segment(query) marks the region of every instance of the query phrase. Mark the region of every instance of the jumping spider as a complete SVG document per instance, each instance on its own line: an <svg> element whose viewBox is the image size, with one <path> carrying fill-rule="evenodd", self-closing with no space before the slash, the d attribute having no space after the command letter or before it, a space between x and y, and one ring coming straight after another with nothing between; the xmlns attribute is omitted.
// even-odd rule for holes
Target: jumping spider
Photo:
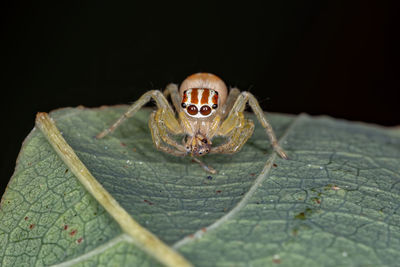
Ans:
<svg viewBox="0 0 400 267"><path fill-rule="evenodd" d="M265 116L255 97L249 92L241 92L236 88L232 88L229 93L225 84L218 76L208 73L198 73L190 76L183 81L179 88L174 84L169 84L164 91L154 90L148 91L129 107L127 111L110 127L97 135L99 139L114 131L125 119L131 116L150 100L154 98L158 109L150 114L149 126L154 144L157 149L176 156L184 156L190 154L207 172L216 173L214 169L205 165L195 156L203 156L207 154L224 153L237 153L251 136L254 129L254 123L250 120L245 118L243 113L248 102L263 127L265 128L274 149L282 158L287 159L287 155L279 145L272 128ZM216 136L227 137L227 142L212 148L212 139ZM182 134L187 138L180 144L170 137L175 135ZM175 110L178 114L178 119L173 109L166 98L170 95Z"/></svg>

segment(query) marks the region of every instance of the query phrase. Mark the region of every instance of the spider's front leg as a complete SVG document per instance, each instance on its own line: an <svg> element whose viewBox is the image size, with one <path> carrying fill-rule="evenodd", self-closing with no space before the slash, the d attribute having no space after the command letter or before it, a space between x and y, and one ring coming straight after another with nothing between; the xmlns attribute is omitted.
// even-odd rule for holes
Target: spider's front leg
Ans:
<svg viewBox="0 0 400 267"><path fill-rule="evenodd" d="M254 130L254 124L251 120L247 120L243 118L236 121L237 123L230 131L229 133L224 133L220 132L219 135L227 135L230 139L225 143L211 149L210 153L221 153L228 154L235 153L240 150L250 137L251 137Z"/></svg>
<svg viewBox="0 0 400 267"><path fill-rule="evenodd" d="M250 106L260 122L263 127L265 128L274 149L279 156L285 159L289 158L279 144L277 139L272 128L264 114L264 113L255 97L251 93L247 92L242 92L237 98L228 116L221 126L219 130L221 135L231 135L235 138L231 138L230 142L239 145L243 145L242 142L247 140L250 136L249 135L246 139L243 137L234 137L237 130L246 126L243 126L246 120L243 119L243 112L248 101ZM238 136L242 135L246 135L246 133L237 133ZM251 130L250 135L251 135L252 131Z"/></svg>
<svg viewBox="0 0 400 267"><path fill-rule="evenodd" d="M187 153L183 145L178 144L175 140L171 139L168 134L168 131L163 121L158 118L162 116L161 114L165 111L160 109L151 113L149 121L149 126L151 133L153 142L156 148L161 151L171 154L175 156L185 156ZM176 150L172 149L172 147L178 148ZM170 145L170 146L164 144L164 142Z"/></svg>
<svg viewBox="0 0 400 267"><path fill-rule="evenodd" d="M172 132L181 133L182 130L179 123L176 119L174 113L167 100L162 93L158 90L151 90L142 95L139 99L132 104L125 113L108 128L103 131L96 136L96 138L100 139L112 132L128 118L132 116L141 108L152 99L154 99L157 105L158 109L162 109L164 111L162 116L167 126Z"/></svg>

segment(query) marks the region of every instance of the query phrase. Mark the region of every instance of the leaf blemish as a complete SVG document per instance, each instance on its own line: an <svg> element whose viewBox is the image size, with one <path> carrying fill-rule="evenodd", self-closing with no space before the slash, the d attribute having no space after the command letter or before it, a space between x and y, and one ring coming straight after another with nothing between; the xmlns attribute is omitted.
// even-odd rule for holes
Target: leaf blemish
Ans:
<svg viewBox="0 0 400 267"><path fill-rule="evenodd" d="M301 212L295 216L295 219L304 220L308 217L307 216L311 215L312 213L312 209L310 208L306 208L305 211Z"/></svg>
<svg viewBox="0 0 400 267"><path fill-rule="evenodd" d="M83 237L81 237L75 241L77 242L75 243L79 244L83 241Z"/></svg>
<svg viewBox="0 0 400 267"><path fill-rule="evenodd" d="M68 229L68 225L64 225L63 229L66 230Z"/></svg>
<svg viewBox="0 0 400 267"><path fill-rule="evenodd" d="M217 190L216 193L221 193L222 191L221 190Z"/></svg>
<svg viewBox="0 0 400 267"><path fill-rule="evenodd" d="M279 166L275 163L273 163L273 167L277 167Z"/></svg>
<svg viewBox="0 0 400 267"><path fill-rule="evenodd" d="M276 264L280 264L281 262L280 256L277 254L273 256L272 262Z"/></svg>
<svg viewBox="0 0 400 267"><path fill-rule="evenodd" d="M313 198L313 201L318 204L322 203L321 202L321 201L318 197L314 197L316 198Z"/></svg>
<svg viewBox="0 0 400 267"><path fill-rule="evenodd" d="M150 204L148 205L153 205L154 203L148 200L144 199L144 202Z"/></svg>
<svg viewBox="0 0 400 267"><path fill-rule="evenodd" d="M76 228L75 230L72 230L69 234L70 236L74 236L77 232Z"/></svg>
<svg viewBox="0 0 400 267"><path fill-rule="evenodd" d="M26 221L29 219L27 216L23 219Z"/></svg>
<svg viewBox="0 0 400 267"><path fill-rule="evenodd" d="M35 224L30 224L29 227L29 229L33 229L35 226Z"/></svg>

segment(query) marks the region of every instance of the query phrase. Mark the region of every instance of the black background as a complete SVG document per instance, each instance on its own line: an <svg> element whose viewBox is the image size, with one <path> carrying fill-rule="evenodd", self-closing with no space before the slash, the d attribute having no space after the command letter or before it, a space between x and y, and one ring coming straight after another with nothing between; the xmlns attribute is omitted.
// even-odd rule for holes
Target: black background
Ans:
<svg viewBox="0 0 400 267"><path fill-rule="evenodd" d="M397 11L383 2L353 1L272 1L257 5L253 3L227 4L198 1L186 1L182 4L149 2L147 6L142 4L78 3L68 2L64 4L47 2L21 3L2 3L1 60L1 100L2 128L0 174L2 192L13 172L17 155L24 138L34 126L35 113L39 111L49 111L61 107L82 105L92 107L132 102L149 89L160 89L170 82L181 82L186 76L199 71L215 73L225 80L227 84L251 91L257 96L264 110L273 112L292 113L326 114L336 117L391 126L400 124L399 99L400 82L397 70L397 44L395 38L399 33L394 23Z"/></svg>

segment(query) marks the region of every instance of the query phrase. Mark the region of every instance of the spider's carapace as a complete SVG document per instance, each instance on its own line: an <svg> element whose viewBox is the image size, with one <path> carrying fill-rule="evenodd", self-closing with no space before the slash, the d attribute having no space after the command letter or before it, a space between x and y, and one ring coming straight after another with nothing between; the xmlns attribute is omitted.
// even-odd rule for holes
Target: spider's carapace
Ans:
<svg viewBox="0 0 400 267"><path fill-rule="evenodd" d="M152 90L147 92L136 101L129 108L113 125L96 136L102 138L119 126L125 119L131 116L151 99L155 99L158 109L150 115L149 125L155 147L159 150L177 156L191 155L206 171L215 173L215 170L201 162L196 156L202 156L209 153L223 153L228 154L238 152L252 135L254 128L254 124L250 119L246 119L243 112L247 104L251 107L263 127L264 127L274 149L282 158L287 158L286 154L278 143L273 130L255 97L249 92L241 92L236 88L231 88L229 92L225 84L218 76L208 73L196 73L186 78L178 88L175 84L168 85L163 93L158 90ZM216 136L226 137L227 141L219 146L212 146L212 139ZM170 135L184 135L185 139L181 145ZM174 109L166 99L170 95Z"/></svg>

